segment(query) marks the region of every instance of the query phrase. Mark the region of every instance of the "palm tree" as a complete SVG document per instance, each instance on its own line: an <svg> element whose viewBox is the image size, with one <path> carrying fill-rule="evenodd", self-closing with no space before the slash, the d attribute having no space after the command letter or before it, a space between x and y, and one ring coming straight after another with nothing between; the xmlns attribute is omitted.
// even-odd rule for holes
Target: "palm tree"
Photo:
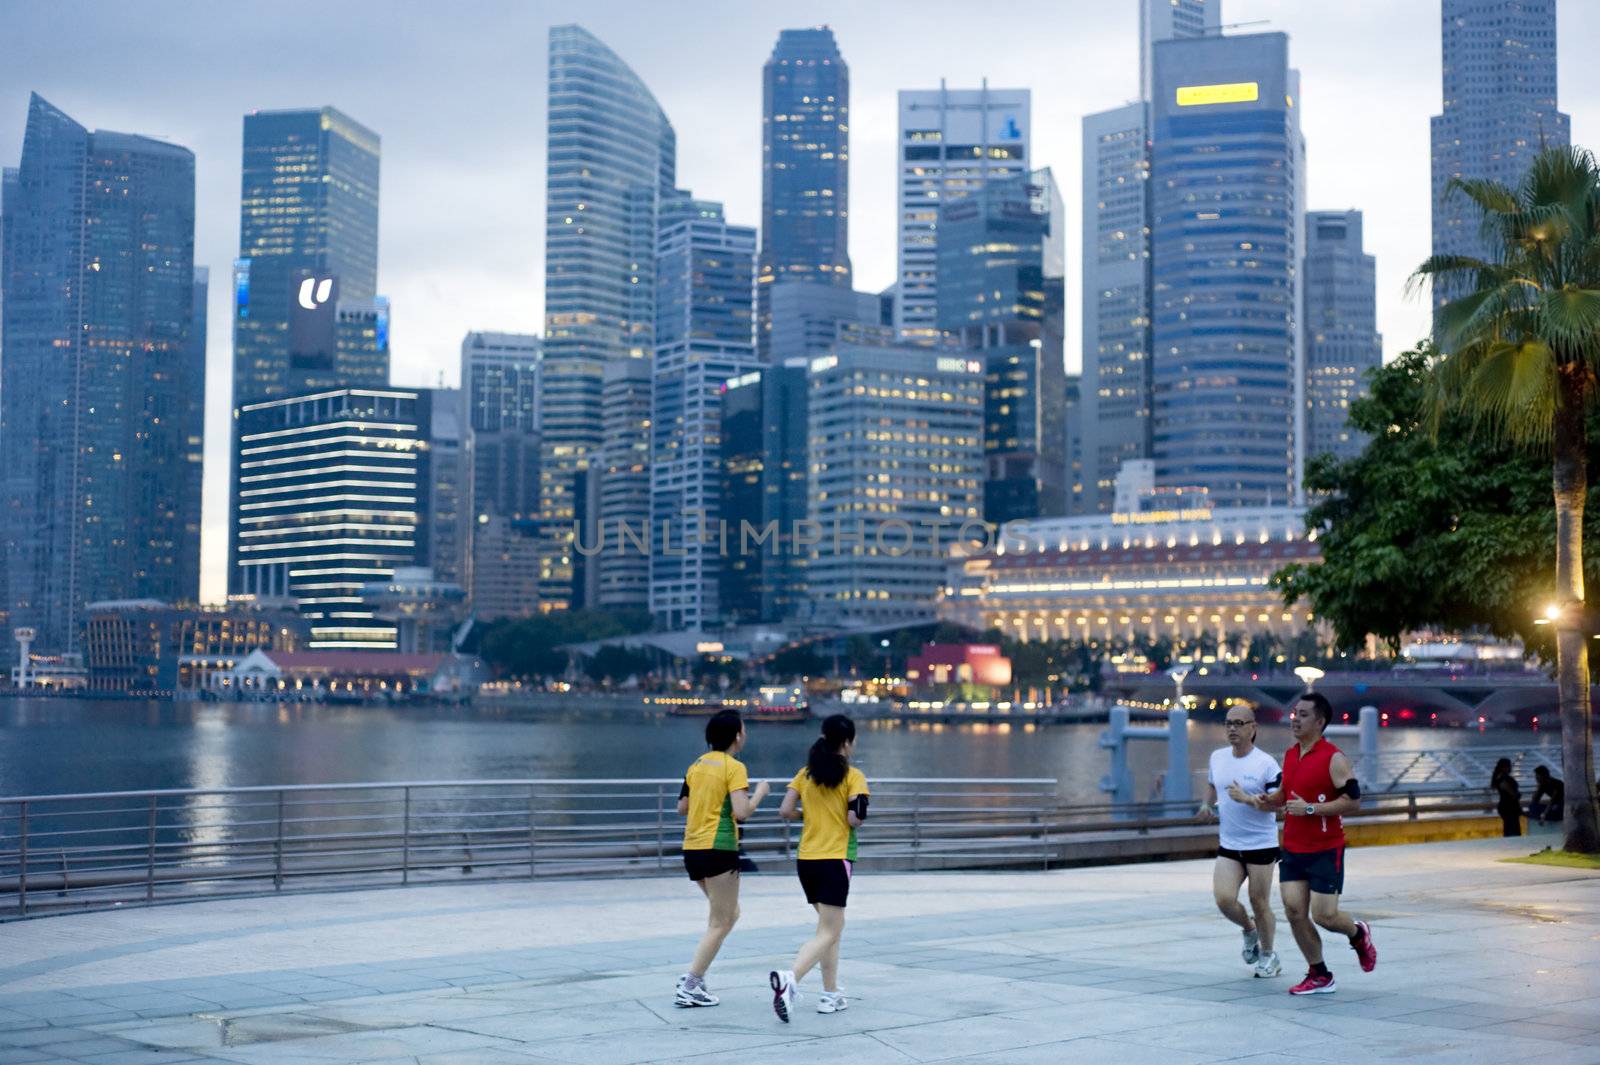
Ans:
<svg viewBox="0 0 1600 1065"><path fill-rule="evenodd" d="M1509 441L1552 454L1557 539L1554 622L1564 771L1566 850L1599 853L1590 715L1590 689L1582 562L1583 513L1588 487L1586 417L1596 400L1600 353L1600 168L1588 150L1562 147L1542 150L1516 189L1491 181L1454 179L1450 194L1466 196L1483 213L1481 230L1493 260L1437 254L1420 265L1411 278L1412 288L1431 281L1435 295L1446 299L1436 315L1439 356L1432 369L1430 409L1435 421L1448 407L1457 406Z"/></svg>

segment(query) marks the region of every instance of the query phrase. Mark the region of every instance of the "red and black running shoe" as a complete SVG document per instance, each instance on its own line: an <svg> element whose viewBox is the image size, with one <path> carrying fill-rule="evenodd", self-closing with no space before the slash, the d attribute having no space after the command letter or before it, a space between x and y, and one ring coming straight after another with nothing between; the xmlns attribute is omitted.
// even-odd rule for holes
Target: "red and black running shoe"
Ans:
<svg viewBox="0 0 1600 1065"><path fill-rule="evenodd" d="M1308 971L1307 975L1300 983L1289 989L1289 994L1298 996L1315 994L1332 993L1336 991L1336 985L1332 974L1318 975Z"/></svg>
<svg viewBox="0 0 1600 1065"><path fill-rule="evenodd" d="M1362 972L1371 972L1375 968L1378 957L1369 925L1363 921L1356 921L1358 935L1352 946L1358 957Z"/></svg>

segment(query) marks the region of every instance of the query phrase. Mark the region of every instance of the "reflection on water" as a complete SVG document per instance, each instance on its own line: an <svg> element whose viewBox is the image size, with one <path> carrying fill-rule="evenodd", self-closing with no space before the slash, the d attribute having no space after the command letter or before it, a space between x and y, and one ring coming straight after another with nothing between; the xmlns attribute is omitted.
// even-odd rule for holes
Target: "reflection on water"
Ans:
<svg viewBox="0 0 1600 1065"><path fill-rule="evenodd" d="M249 704L194 704L0 699L0 795L279 784L458 779L645 777L676 778L702 748L703 720L647 716L642 711L530 710L500 705L466 709ZM1108 759L1096 742L1102 725L971 724L864 722L855 757L867 775L881 777L1055 777L1067 801L1096 802ZM804 761L816 727L776 723L753 725L744 758L754 775L786 781ZM1504 743L1555 743L1553 734L1422 728L1383 730L1383 748L1418 749ZM1165 764L1163 744L1141 743L1129 748L1140 797L1147 795ZM1201 770L1210 751L1225 744L1220 724L1192 724L1191 765ZM1277 757L1290 743L1286 727L1262 726L1260 744Z"/></svg>

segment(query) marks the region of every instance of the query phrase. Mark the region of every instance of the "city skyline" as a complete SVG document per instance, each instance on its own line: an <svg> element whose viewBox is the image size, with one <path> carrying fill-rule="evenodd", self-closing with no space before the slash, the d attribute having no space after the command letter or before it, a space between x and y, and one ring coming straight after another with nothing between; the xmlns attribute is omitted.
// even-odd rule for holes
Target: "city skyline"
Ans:
<svg viewBox="0 0 1600 1065"><path fill-rule="evenodd" d="M28 89L36 89L92 128L161 135L196 152L199 177L196 264L226 271L237 251L239 130L247 110L334 106L385 138L380 290L393 297L395 385L454 383L460 338L472 329L542 332L541 176L544 163L544 44L548 26L575 19L610 46L649 84L678 130L679 184L726 203L729 223L752 224L760 218L760 70L780 29L813 22L830 23L852 77L851 256L861 289L884 288L894 277L895 93L947 80L954 87L989 82L1033 91L1033 165L1054 167L1066 189L1076 186L1081 116L1115 106L1137 94L1135 8L1101 12L1079 4L1050 14L1026 43L974 50L934 9L920 8L916 26L896 17L909 9L889 4L865 15L834 4L758 17L730 6L709 8L692 26L639 16L632 5L545 5L536 12L486 5L461 22L480 52L452 50L420 12L363 58L345 49L286 48L296 5L251 43L286 61L270 75L252 62L218 70L204 23L184 24L185 5L169 4L142 26L109 9L91 21L72 17L79 4L5 15L9 28L39 43L0 76L0 153L15 160ZM1271 21L1234 32L1287 31L1303 79L1309 178L1307 207L1365 211L1368 251L1378 262L1378 325L1391 357L1427 331L1426 301L1403 299L1399 283L1429 248L1428 118L1439 110L1438 5L1352 5L1333 16L1295 4L1232 0L1224 22ZM222 569L217 535L225 530L227 399L231 348L228 286L218 284L211 294L205 597L216 598ZM1568 3L1562 10L1561 110L1573 116L1573 141L1592 144L1600 81L1574 54L1600 21L1599 13ZM97 78L93 68L158 28L171 45L167 78L139 88ZM1068 199L1068 367L1079 367L1078 207ZM459 77L410 89L382 75L415 54ZM355 5L313 19L331 43L346 20L373 28ZM77 37L70 55L52 46L70 23ZM684 49L706 56L684 80ZM523 62L516 70L494 60L512 49ZM894 51L882 27L904 31ZM498 139L484 140L485 122L499 124ZM1366 117L1381 111L1392 119L1376 127Z"/></svg>

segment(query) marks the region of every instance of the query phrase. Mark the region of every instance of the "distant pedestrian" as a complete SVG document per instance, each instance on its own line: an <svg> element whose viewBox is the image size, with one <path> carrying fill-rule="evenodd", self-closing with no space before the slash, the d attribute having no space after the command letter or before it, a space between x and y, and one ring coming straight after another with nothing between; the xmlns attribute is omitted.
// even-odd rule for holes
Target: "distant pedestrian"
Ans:
<svg viewBox="0 0 1600 1065"><path fill-rule="evenodd" d="M677 805L678 814L687 816L682 853L687 874L703 892L709 904L707 929L698 945L688 971L678 978L674 1002L681 1007L717 1006L720 1000L708 990L704 980L707 970L739 917L739 824L750 817L770 791L769 783L761 780L751 792L746 767L733 756L743 749L747 734L738 712L724 709L709 719L704 730L709 751L695 761L686 773Z"/></svg>
<svg viewBox="0 0 1600 1065"><path fill-rule="evenodd" d="M1290 729L1296 742L1285 754L1280 788L1265 795L1249 795L1235 784L1227 790L1235 800L1261 810L1282 808L1285 814L1279 877L1286 918L1309 967L1306 977L1288 991L1295 996L1335 992L1335 979L1325 964L1319 927L1346 936L1364 971L1373 971L1378 957L1369 925L1340 911L1340 901L1344 880L1345 839L1341 816L1359 809L1360 787L1347 757L1322 735L1332 716L1332 705L1322 693L1306 692L1290 708Z"/></svg>
<svg viewBox="0 0 1600 1065"><path fill-rule="evenodd" d="M843 1011L849 1005L838 984L839 947L857 851L857 831L867 816L869 790L865 776L850 763L857 731L851 718L837 713L823 720L820 738L812 745L807 764L791 779L779 812L785 820L803 819L796 866L807 902L813 905L819 917L814 935L802 946L790 970L772 970L769 975L774 1011L784 1023L790 1022L800 982L813 967L821 966L823 985L816 1012L826 1014Z"/></svg>
<svg viewBox="0 0 1600 1065"><path fill-rule="evenodd" d="M1206 802L1200 807L1200 816L1219 822L1219 849L1213 872L1214 899L1222 915L1242 929L1244 963L1254 966L1255 977L1272 977L1281 973L1281 963L1274 949L1275 920L1271 908L1271 890L1275 866L1279 858L1277 817L1272 813L1235 800L1227 791L1234 786L1251 795L1266 794L1281 784L1280 766L1270 755L1255 746L1257 726L1253 709L1239 704L1226 712L1225 727L1229 746L1212 753L1209 764ZM1238 899L1239 889L1246 880L1253 919Z"/></svg>
<svg viewBox="0 0 1600 1065"><path fill-rule="evenodd" d="M1561 821L1564 817L1564 782L1561 778L1555 777L1547 767L1541 765L1534 769L1536 788L1527 807L1530 820L1537 820L1542 823Z"/></svg>
<svg viewBox="0 0 1600 1065"><path fill-rule="evenodd" d="M1502 820L1502 837L1514 837L1522 835L1521 819L1522 815L1520 788L1514 776L1510 759L1502 757L1497 762L1491 774L1490 789L1496 800L1496 812Z"/></svg>

